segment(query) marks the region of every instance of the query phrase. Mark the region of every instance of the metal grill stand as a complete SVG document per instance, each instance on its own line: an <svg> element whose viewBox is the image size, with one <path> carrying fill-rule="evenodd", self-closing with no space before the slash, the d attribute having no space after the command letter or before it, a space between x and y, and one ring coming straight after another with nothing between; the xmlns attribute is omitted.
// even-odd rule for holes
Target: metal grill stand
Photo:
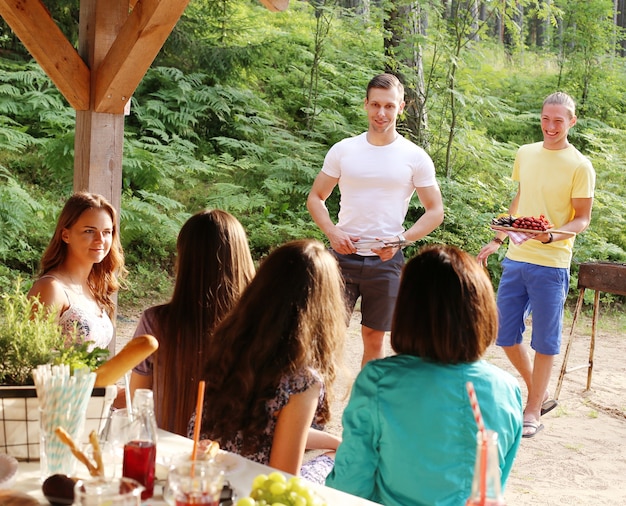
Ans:
<svg viewBox="0 0 626 506"><path fill-rule="evenodd" d="M606 262L593 262L580 264L578 280L579 295L574 315L562 366L557 385L554 398L558 399L565 374L569 373L582 368L588 368L586 390L590 390L593 367L593 361L599 305L599 296L601 291L619 295L626 295L626 264ZM591 336L588 363L567 369L567 364L574 337L574 329L583 304L585 289L595 290L593 308Z"/></svg>

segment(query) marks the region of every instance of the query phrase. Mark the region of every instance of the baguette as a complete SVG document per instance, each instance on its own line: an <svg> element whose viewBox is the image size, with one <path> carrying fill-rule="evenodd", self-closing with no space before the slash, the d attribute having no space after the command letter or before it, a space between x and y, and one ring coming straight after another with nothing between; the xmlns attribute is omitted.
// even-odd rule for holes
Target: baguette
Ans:
<svg viewBox="0 0 626 506"><path fill-rule="evenodd" d="M114 384L119 379L127 372L144 360L158 349L158 341L153 335L145 334L136 337L132 339L114 356L95 370L96 376L95 387L102 387Z"/></svg>

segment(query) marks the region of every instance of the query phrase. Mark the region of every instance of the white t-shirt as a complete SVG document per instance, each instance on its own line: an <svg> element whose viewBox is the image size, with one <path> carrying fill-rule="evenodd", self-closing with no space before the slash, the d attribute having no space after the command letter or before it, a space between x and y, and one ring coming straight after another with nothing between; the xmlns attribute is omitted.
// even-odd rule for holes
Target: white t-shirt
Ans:
<svg viewBox="0 0 626 506"><path fill-rule="evenodd" d="M416 188L436 186L435 168L431 158L423 149L401 136L389 145L377 146L368 143L366 132L357 136L345 139L333 145L326 155L322 171L329 176L340 180L338 184L341 196L337 227L351 235L358 236L363 241L395 236L404 232L403 223L407 213L410 200Z"/></svg>

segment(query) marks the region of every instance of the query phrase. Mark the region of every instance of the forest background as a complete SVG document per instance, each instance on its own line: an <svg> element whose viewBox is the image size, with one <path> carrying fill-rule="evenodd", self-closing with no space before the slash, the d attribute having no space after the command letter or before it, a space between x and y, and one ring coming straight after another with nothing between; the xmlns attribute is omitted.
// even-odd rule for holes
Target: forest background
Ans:
<svg viewBox="0 0 626 506"><path fill-rule="evenodd" d="M429 1L384 0L372 3L355 0L293 1L285 12L273 13L254 0L192 0L134 95L125 125L121 236L130 273L126 290L120 291L121 306L170 295L177 233L188 216L203 208L222 208L234 214L247 230L254 257L260 259L275 246L293 238L310 237L324 238L307 213L304 200L330 146L341 139L367 129L363 103L366 84L374 74L390 70L404 80L408 104L399 124L401 133L426 149L434 160L447 214L442 226L405 252L409 256L425 242L452 243L475 255L491 237L490 218L505 212L516 188L510 177L515 152L520 144L542 140L539 119L542 98L557 89L570 93L577 101L579 122L570 133L570 141L592 160L598 178L591 227L576 240L571 284L575 288L578 263L590 261L626 262L626 157L626 45L624 39L624 0ZM10 289L18 277L26 280L25 290L37 272L39 259L53 232L58 213L72 191L75 113L6 25L0 23L0 293ZM43 1L67 37L77 41L78 0ZM491 258L488 269L497 286L503 249ZM603 293L604 303L621 312L625 298ZM415 198L406 220L412 224L423 211ZM338 194L328 201L331 215L336 215Z"/></svg>

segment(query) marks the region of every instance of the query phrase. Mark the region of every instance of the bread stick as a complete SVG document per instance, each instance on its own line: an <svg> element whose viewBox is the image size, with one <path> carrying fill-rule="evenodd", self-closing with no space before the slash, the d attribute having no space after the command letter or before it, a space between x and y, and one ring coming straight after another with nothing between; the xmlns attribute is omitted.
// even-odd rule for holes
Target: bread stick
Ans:
<svg viewBox="0 0 626 506"><path fill-rule="evenodd" d="M104 476L104 464L103 464L101 448L99 442L98 436L95 430L92 430L89 435L89 439L93 449L93 455L96 466L97 476Z"/></svg>
<svg viewBox="0 0 626 506"><path fill-rule="evenodd" d="M91 463L87 457L76 445L72 438L66 430L59 426L55 430L55 432L62 442L67 445L70 449L73 455L82 463L86 466L91 476L98 476L98 471L96 467Z"/></svg>
<svg viewBox="0 0 626 506"><path fill-rule="evenodd" d="M144 360L158 349L158 341L153 335L145 334L136 337L132 339L114 356L95 370L96 376L95 387L102 387L113 384L127 372Z"/></svg>

